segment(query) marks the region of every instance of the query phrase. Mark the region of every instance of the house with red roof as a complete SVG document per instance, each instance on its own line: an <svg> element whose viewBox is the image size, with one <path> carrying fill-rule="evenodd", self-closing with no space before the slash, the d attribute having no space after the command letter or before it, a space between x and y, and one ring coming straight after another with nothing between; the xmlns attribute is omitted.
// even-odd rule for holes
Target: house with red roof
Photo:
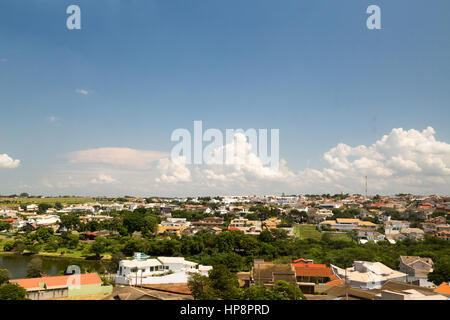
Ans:
<svg viewBox="0 0 450 320"><path fill-rule="evenodd" d="M26 289L27 291L28 298L32 300L44 300L86 295L105 294L110 294L112 291L112 286L104 286L102 281L97 273L87 273L85 274L76 274L70 275L45 277L22 279L12 279L8 282L16 284Z"/></svg>
<svg viewBox="0 0 450 320"><path fill-rule="evenodd" d="M450 296L450 284L444 282L435 289L434 288L434 292L439 293L441 293Z"/></svg>
<svg viewBox="0 0 450 320"><path fill-rule="evenodd" d="M312 294L316 291L316 285L320 285L335 280L340 279L336 276L335 276L331 268L326 266L325 264L315 264L313 260L305 259L297 259L290 265L294 268L296 276L296 280L299 286L303 293Z"/></svg>
<svg viewBox="0 0 450 320"><path fill-rule="evenodd" d="M450 231L446 230L442 230L437 232L436 231L436 236L440 238L441 239L446 240L450 240Z"/></svg>

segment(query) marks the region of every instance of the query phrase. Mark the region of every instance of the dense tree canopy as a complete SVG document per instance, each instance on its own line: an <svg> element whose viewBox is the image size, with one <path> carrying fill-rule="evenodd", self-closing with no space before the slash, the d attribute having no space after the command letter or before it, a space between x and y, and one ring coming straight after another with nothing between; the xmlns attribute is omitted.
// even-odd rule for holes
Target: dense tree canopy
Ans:
<svg viewBox="0 0 450 320"><path fill-rule="evenodd" d="M9 283L2 286L0 286L0 300L29 300L26 298L27 294L26 289L15 284L11 284Z"/></svg>

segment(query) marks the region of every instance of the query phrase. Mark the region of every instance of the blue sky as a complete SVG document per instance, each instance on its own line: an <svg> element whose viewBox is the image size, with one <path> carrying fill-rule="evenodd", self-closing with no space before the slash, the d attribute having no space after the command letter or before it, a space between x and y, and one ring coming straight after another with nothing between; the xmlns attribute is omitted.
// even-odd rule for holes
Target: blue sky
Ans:
<svg viewBox="0 0 450 320"><path fill-rule="evenodd" d="M434 139L443 143L450 143L450 81L449 2L445 0L425 1L365 1L361 0L329 1L270 0L110 1L3 0L0 5L0 153L21 161L17 168L0 168L0 193L29 192L35 194L148 194L174 195L192 192L194 180L173 186L152 184L158 174L155 162L146 179L134 182L131 177L147 174L113 172L118 169L97 164L87 169L70 167L66 154L77 151L111 147L169 152L174 144L169 138L175 128L192 129L194 120L202 120L205 128L280 128L280 155L293 173L308 168L323 170L331 165L323 159L324 153L341 143L354 147L361 145L370 146L396 128L421 132L430 126L434 129ZM338 191L343 187L332 180L327 187L320 184L279 186L274 182L261 192L268 193L322 191ZM81 180L91 181L96 178L85 173L106 170L108 176L122 174L119 185L82 185ZM66 7L72 4L80 5L82 12L82 30L66 29ZM382 11L382 30L368 30L366 8L372 4L378 4ZM404 184L399 185L411 191L441 192L449 186L445 175L443 183L424 186ZM80 176L78 185L57 186L57 179L64 179L67 171ZM378 192L394 192L388 181L379 184ZM219 188L214 182L210 192L227 192L226 186ZM361 192L357 183L343 191ZM243 186L241 192L253 192L254 188ZM141 185L140 189L132 190L131 185Z"/></svg>

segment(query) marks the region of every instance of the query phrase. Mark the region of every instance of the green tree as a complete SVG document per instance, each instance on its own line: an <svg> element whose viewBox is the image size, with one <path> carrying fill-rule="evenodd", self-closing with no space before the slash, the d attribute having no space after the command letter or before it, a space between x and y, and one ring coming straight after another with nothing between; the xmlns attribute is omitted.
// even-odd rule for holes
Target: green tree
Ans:
<svg viewBox="0 0 450 320"><path fill-rule="evenodd" d="M125 260L126 258L126 256L121 252L115 252L117 253L113 253L111 257L111 262L112 263L108 264L108 268L107 268L109 272L114 273L119 269L119 264L121 260Z"/></svg>
<svg viewBox="0 0 450 320"><path fill-rule="evenodd" d="M34 234L34 238L40 243L45 243L49 241L53 236L54 232L52 228L48 227L39 227Z"/></svg>
<svg viewBox="0 0 450 320"><path fill-rule="evenodd" d="M230 272L226 266L222 265L218 265L209 271L209 277L196 274L191 275L188 281L188 285L195 300L214 300L218 299L231 300L236 300L241 298L241 292L236 274Z"/></svg>
<svg viewBox="0 0 450 320"><path fill-rule="evenodd" d="M0 269L0 286L4 284L5 283L7 283L10 278L10 275L9 270L5 269Z"/></svg>
<svg viewBox="0 0 450 320"><path fill-rule="evenodd" d="M9 231L12 227L10 223L4 221L0 221L0 231L5 231L3 230Z"/></svg>
<svg viewBox="0 0 450 320"><path fill-rule="evenodd" d="M73 234L69 232L62 232L60 237L58 239L59 243L61 246L66 247L70 249L76 249L79 243L79 235L77 234Z"/></svg>
<svg viewBox="0 0 450 320"><path fill-rule="evenodd" d="M44 213L53 206L49 205L51 204L44 203L40 203L38 206L38 213L42 214L43 213Z"/></svg>
<svg viewBox="0 0 450 320"><path fill-rule="evenodd" d="M107 251L107 241L104 237L98 236L92 244L89 249L89 252L95 254L96 258L100 258L101 254Z"/></svg>
<svg viewBox="0 0 450 320"><path fill-rule="evenodd" d="M27 297L27 293L26 289L16 284L13 284L9 283L0 287L0 300L29 300L25 297Z"/></svg>
<svg viewBox="0 0 450 320"><path fill-rule="evenodd" d="M16 240L13 245L14 247L14 251L20 254L24 253L23 252L26 248L26 246L23 241L19 240Z"/></svg>
<svg viewBox="0 0 450 320"><path fill-rule="evenodd" d="M450 262L448 261L444 261L446 262L437 263L434 267L432 272L428 274L428 280L432 282L437 285L439 285L443 283L444 282L449 282L450 280Z"/></svg>
<svg viewBox="0 0 450 320"><path fill-rule="evenodd" d="M191 294L195 300L217 300L219 297L218 293L211 286L209 278L205 276L198 274L192 274L188 280L188 286L191 292Z"/></svg>
<svg viewBox="0 0 450 320"><path fill-rule="evenodd" d="M59 210L63 209L63 205L59 202L55 202L55 207L58 211Z"/></svg>
<svg viewBox="0 0 450 320"><path fill-rule="evenodd" d="M61 215L60 218L61 222L60 223L60 227L65 228L68 230L72 230L75 229L80 226L80 221L79 217L75 214L63 214L65 215Z"/></svg>
<svg viewBox="0 0 450 320"><path fill-rule="evenodd" d="M209 271L209 280L213 288L217 291L220 298L227 300L235 300L240 298L241 293L239 287L239 283L236 274L229 271L227 267L223 265L216 265L213 269Z"/></svg>
<svg viewBox="0 0 450 320"><path fill-rule="evenodd" d="M257 285L255 286L251 286L245 289L242 296L242 300L288 300L284 295L273 291L267 288L263 285Z"/></svg>
<svg viewBox="0 0 450 320"><path fill-rule="evenodd" d="M14 248L14 241L6 241L3 245L3 249L5 252L9 252L13 250Z"/></svg>
<svg viewBox="0 0 450 320"><path fill-rule="evenodd" d="M280 294L287 298L289 300L306 300L306 299L301 290L298 286L292 284L285 281L280 280L276 282L275 283L272 290L276 293Z"/></svg>

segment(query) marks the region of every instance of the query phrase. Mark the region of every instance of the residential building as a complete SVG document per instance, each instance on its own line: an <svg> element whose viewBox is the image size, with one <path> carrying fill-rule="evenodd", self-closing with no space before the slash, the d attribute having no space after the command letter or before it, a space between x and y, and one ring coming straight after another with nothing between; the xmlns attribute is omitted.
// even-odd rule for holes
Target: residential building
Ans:
<svg viewBox="0 0 450 320"><path fill-rule="evenodd" d="M449 300L449 296L442 294L437 293L432 289L400 282L393 281L389 281L381 287L380 292L375 295L374 300Z"/></svg>
<svg viewBox="0 0 450 320"><path fill-rule="evenodd" d="M279 224L281 224L281 220L277 218L273 217L271 218L267 218L269 219L264 220L262 224L264 225L266 229L276 229Z"/></svg>
<svg viewBox="0 0 450 320"><path fill-rule="evenodd" d="M427 280L428 278L428 274L433 271L433 260L430 258L424 258L417 256L400 256L400 260L399 271L406 273L408 275L407 282L418 285L424 287L433 287L433 284Z"/></svg>
<svg viewBox="0 0 450 320"><path fill-rule="evenodd" d="M262 231L262 225L261 221L257 221L249 220L245 218L238 218L232 220L229 225L228 228L229 231L241 231L245 233L245 234L254 235L259 235Z"/></svg>
<svg viewBox="0 0 450 320"><path fill-rule="evenodd" d="M188 227L191 223L185 218L167 218L166 220L161 222L160 225L163 226L177 226L175 227L181 226Z"/></svg>
<svg viewBox="0 0 450 320"><path fill-rule="evenodd" d="M437 231L435 235L441 239L446 240L450 240L450 231L444 230L440 231Z"/></svg>
<svg viewBox="0 0 450 320"><path fill-rule="evenodd" d="M342 269L333 265L330 265L335 275L339 277L339 279L345 279L352 287L366 289L373 289L380 288L385 283L390 280L393 280L401 282L406 282L407 278L407 274L394 270L379 262L355 261L352 268Z"/></svg>
<svg viewBox="0 0 450 320"><path fill-rule="evenodd" d="M173 234L179 237L183 231L187 228L189 227L185 226L177 226L163 225L159 225L158 228L157 232L158 234L162 234L166 233Z"/></svg>
<svg viewBox="0 0 450 320"><path fill-rule="evenodd" d="M254 260L254 265L251 271L251 283L255 285L259 285L260 284L270 288L274 285L276 281L282 280L292 284L296 285L296 275L294 267L290 264L276 264L265 261L261 259L262 260Z"/></svg>
<svg viewBox="0 0 450 320"><path fill-rule="evenodd" d="M208 275L209 270L213 267L200 265L194 262L185 260L184 257L159 257L155 259L151 259L146 255L142 253L135 253L133 259L134 260L121 260L119 263L119 269L115 278L115 282L119 284L132 285L154 284L171 283L187 283L188 279L190 273L199 273L203 275Z"/></svg>
<svg viewBox="0 0 450 320"><path fill-rule="evenodd" d="M381 240L385 240L385 235L382 234L376 231L369 229L358 229L358 239L359 237L361 243L364 243L368 241L374 241L376 242Z"/></svg>
<svg viewBox="0 0 450 320"><path fill-rule="evenodd" d="M446 283L444 282L436 288L435 287L434 292L444 294L450 297L450 283Z"/></svg>
<svg viewBox="0 0 450 320"><path fill-rule="evenodd" d="M337 284L333 285L328 285L324 292L327 296L329 300L374 300L375 295L379 292L372 290L364 290L348 286L347 284L336 281Z"/></svg>
<svg viewBox="0 0 450 320"><path fill-rule="evenodd" d="M335 276L331 268L326 266L325 264L315 264L313 260L301 259L297 259L290 265L295 269L296 280L297 284L304 294L313 294L317 285L323 284L335 280L340 279L336 276Z"/></svg>
<svg viewBox="0 0 450 320"><path fill-rule="evenodd" d="M320 223L319 226L324 227L326 227L334 230L347 231L355 230L360 229L369 229L373 230L377 229L377 225L369 221L362 221L359 219L355 219L339 218L335 220L327 220Z"/></svg>
<svg viewBox="0 0 450 320"><path fill-rule="evenodd" d="M100 294L110 294L112 291L112 285L104 286L102 281L97 273L89 273L85 274L78 274L62 276L46 277L23 279L13 279L8 282L17 284L26 289L28 298L32 300L43 300L78 296Z"/></svg>
<svg viewBox="0 0 450 320"><path fill-rule="evenodd" d="M30 204L32 205L27 205L26 208L27 211L32 212L38 211L38 205L34 204Z"/></svg>
<svg viewBox="0 0 450 320"><path fill-rule="evenodd" d="M384 224L385 228L385 234L396 234L400 233L400 230L407 228L409 228L410 224L409 221L395 220L388 220L387 222L386 220Z"/></svg>
<svg viewBox="0 0 450 320"><path fill-rule="evenodd" d="M224 219L220 217L207 217L203 219L198 221L193 222L192 225L196 226L197 227L219 227L224 225Z"/></svg>
<svg viewBox="0 0 450 320"><path fill-rule="evenodd" d="M400 233L410 239L418 240L422 240L424 237L424 232L422 229L416 228L403 228L405 229L401 229Z"/></svg>

